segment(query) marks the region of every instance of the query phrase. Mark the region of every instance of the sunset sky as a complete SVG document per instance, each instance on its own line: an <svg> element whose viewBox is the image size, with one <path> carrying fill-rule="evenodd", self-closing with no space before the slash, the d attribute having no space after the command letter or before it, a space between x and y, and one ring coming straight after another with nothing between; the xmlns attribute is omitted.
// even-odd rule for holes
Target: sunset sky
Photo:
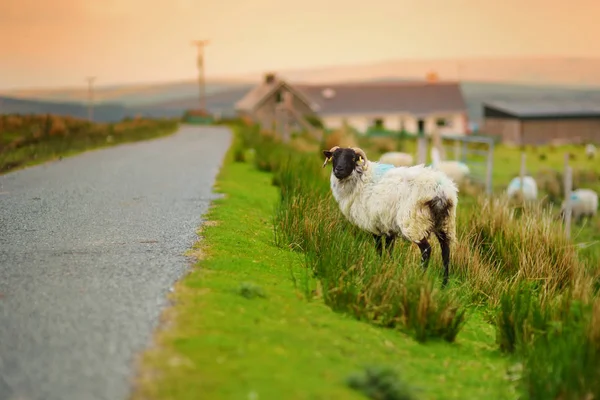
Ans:
<svg viewBox="0 0 600 400"><path fill-rule="evenodd" d="M0 88L80 86L87 75L98 75L98 85L118 83L164 81L190 79L196 76L196 51L189 41L208 37L212 42L206 51L207 77L228 76L243 73L327 65L346 64L405 58L425 58L546 55L600 57L600 2L593 0L360 0L252 0L0 0Z"/></svg>

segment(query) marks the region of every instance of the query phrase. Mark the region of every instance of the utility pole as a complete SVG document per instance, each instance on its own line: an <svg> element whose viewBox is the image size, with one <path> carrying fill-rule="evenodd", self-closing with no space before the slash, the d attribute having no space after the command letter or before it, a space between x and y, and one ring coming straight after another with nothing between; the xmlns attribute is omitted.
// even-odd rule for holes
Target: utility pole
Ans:
<svg viewBox="0 0 600 400"><path fill-rule="evenodd" d="M199 93L200 111L206 111L205 96L205 88L204 65L204 47L209 44L209 40L197 40L192 42L198 49L197 61L197 65L199 74L198 77L199 89Z"/></svg>
<svg viewBox="0 0 600 400"><path fill-rule="evenodd" d="M94 101L93 94L93 84L96 78L97 77L87 77L86 79L88 82L88 118L90 122L93 122L93 99Z"/></svg>

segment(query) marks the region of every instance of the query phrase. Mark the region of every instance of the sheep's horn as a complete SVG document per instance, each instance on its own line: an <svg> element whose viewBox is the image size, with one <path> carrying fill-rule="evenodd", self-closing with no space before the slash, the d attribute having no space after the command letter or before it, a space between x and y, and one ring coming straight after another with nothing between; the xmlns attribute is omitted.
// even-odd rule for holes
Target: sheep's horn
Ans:
<svg viewBox="0 0 600 400"><path fill-rule="evenodd" d="M352 150L354 150L358 155L362 157L365 162L367 161L367 157L363 149L357 147L353 147Z"/></svg>
<svg viewBox="0 0 600 400"><path fill-rule="evenodd" d="M326 158L322 166L324 168L327 164L327 163L331 161L331 158L326 157ZM329 150L329 151L333 153L335 150L339 148L339 146L335 146L333 147Z"/></svg>

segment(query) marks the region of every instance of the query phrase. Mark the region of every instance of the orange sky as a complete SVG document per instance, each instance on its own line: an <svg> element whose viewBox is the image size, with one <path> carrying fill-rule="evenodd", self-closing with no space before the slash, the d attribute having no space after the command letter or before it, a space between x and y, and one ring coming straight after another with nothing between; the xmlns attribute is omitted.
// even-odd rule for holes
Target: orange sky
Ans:
<svg viewBox="0 0 600 400"><path fill-rule="evenodd" d="M35 86L82 86L86 75L98 75L97 85L128 82L146 82L195 78L195 50L189 41L196 38L209 38L213 41L206 51L207 75L211 77L258 71L336 64L361 63L383 59L482 56L554 55L600 57L600 3L595 0L361 0L251 0L0 0L0 89Z"/></svg>

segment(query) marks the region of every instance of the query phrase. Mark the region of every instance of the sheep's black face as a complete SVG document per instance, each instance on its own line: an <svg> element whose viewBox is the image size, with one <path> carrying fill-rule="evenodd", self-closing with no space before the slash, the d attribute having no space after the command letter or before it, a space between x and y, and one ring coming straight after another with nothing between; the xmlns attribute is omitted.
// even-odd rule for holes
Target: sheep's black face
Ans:
<svg viewBox="0 0 600 400"><path fill-rule="evenodd" d="M359 157L357 153L353 150L349 148L338 148L333 152L325 150L323 152L326 158L331 158L333 167L333 173L337 179L342 180L350 176L354 170L357 164Z"/></svg>

